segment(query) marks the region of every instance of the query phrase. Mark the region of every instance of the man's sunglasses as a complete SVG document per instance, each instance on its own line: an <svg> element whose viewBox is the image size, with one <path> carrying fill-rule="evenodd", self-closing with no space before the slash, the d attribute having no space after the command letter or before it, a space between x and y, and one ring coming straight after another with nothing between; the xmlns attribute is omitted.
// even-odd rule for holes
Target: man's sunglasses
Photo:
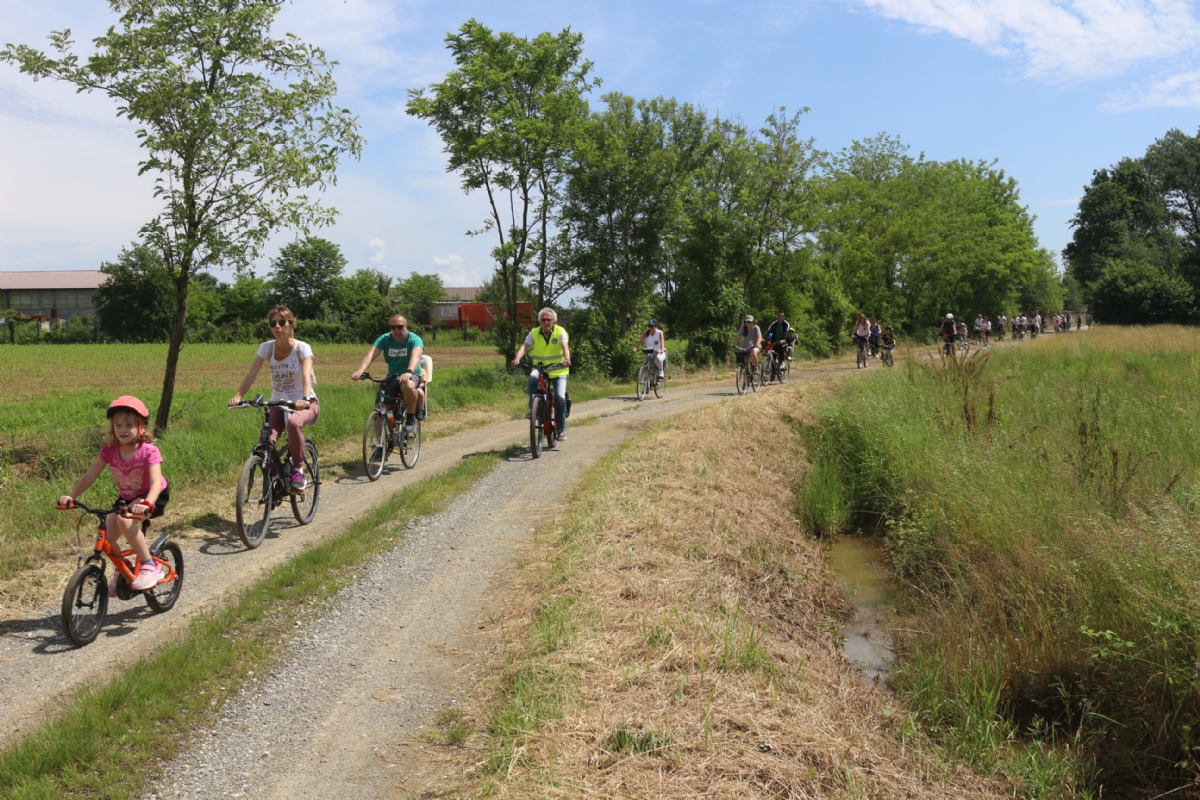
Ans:
<svg viewBox="0 0 1200 800"><path fill-rule="evenodd" d="M276 327L283 327L288 324L288 320L269 320L269 326L273 328Z"/></svg>
<svg viewBox="0 0 1200 800"><path fill-rule="evenodd" d="M389 327L393 330L402 330L406 329L407 325L392 325Z"/></svg>
<svg viewBox="0 0 1200 800"><path fill-rule="evenodd" d="M554 322L554 320L550 318L543 318L539 321L543 323L548 322Z"/></svg>

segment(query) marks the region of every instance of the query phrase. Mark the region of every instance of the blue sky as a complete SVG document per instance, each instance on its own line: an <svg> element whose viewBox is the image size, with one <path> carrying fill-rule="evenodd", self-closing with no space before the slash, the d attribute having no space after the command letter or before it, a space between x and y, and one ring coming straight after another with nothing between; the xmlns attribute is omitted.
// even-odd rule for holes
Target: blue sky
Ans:
<svg viewBox="0 0 1200 800"><path fill-rule="evenodd" d="M359 114L367 144L361 161L345 163L327 200L342 212L336 225L319 233L341 245L352 269L371 265L397 277L437 271L449 285L476 284L490 272L491 239L464 235L485 217L484 197L463 195L457 177L447 173L439 139L427 126L404 115L405 90L438 81L452 66L442 38L469 18L526 36L569 27L585 35L585 53L604 82L600 92L618 90L638 97L671 96L756 126L774 107L810 108L803 127L827 151L885 130L932 159L992 159L1019 183L1042 244L1057 253L1070 239L1069 219L1092 170L1135 155L1173 126L1193 135L1200 125L1200 14L1195 3L1139 0L882 0L763 2L690 1L589 3L342 0L293 0L281 12L277 26L322 47L336 60L341 103ZM93 269L128 244L155 210L149 180L135 175L139 152L131 124L115 119L113 102L44 81L36 83L0 65L0 270ZM42 45L49 30L71 27L81 50L115 18L101 0L5 0L0 41Z"/></svg>

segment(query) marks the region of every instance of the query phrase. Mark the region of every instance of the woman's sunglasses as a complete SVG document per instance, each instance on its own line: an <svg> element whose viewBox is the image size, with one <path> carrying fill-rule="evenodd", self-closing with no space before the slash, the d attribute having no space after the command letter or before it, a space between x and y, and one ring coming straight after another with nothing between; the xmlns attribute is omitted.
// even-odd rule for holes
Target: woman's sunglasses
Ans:
<svg viewBox="0 0 1200 800"><path fill-rule="evenodd" d="M273 328L276 327L285 327L289 321L280 319L280 320L269 320L269 326Z"/></svg>

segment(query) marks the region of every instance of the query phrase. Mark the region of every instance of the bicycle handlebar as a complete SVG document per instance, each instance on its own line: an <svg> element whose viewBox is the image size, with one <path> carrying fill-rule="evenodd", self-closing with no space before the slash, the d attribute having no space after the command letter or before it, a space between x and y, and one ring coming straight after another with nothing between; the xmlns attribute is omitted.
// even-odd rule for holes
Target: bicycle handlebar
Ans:
<svg viewBox="0 0 1200 800"><path fill-rule="evenodd" d="M67 506L56 504L55 509L60 511L75 510L80 510L101 518L105 517L111 513L117 513L119 516L137 521L148 520L150 515L138 515L130 511L130 505L116 505L109 509L99 509L93 508L75 499ZM136 502L154 509L143 499Z"/></svg>
<svg viewBox="0 0 1200 800"><path fill-rule="evenodd" d="M233 406L229 406L230 409L253 408L286 408L293 411L297 410L294 405L294 401L281 400L263 402L263 394L258 394L254 399L248 401L244 400L240 403Z"/></svg>
<svg viewBox="0 0 1200 800"><path fill-rule="evenodd" d="M537 369L545 371L561 368L565 366L562 362L546 364L536 364L523 360L518 364L522 367L533 369Z"/></svg>

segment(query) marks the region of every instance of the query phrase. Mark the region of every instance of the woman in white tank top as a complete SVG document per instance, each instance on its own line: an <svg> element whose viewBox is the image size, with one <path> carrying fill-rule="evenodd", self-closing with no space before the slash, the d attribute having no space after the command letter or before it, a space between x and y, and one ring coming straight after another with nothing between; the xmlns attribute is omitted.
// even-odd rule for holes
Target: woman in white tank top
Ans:
<svg viewBox="0 0 1200 800"><path fill-rule="evenodd" d="M657 319L649 319L647 330L643 333L635 350L636 353L644 348L653 348L657 350L656 358L659 365L659 378L664 377L665 365L667 355L665 349L665 334L658 328Z"/></svg>

